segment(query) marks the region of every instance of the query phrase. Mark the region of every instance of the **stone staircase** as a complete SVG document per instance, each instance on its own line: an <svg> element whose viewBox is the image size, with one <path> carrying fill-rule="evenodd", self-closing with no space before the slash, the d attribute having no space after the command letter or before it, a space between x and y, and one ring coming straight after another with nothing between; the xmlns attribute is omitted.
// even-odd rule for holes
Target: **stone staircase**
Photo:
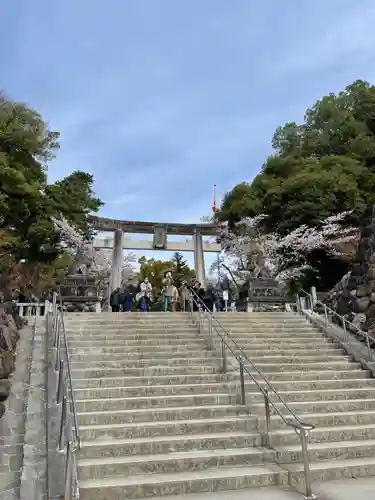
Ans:
<svg viewBox="0 0 375 500"><path fill-rule="evenodd" d="M237 363L228 359L228 374L220 373L221 359L212 354L186 313L103 314L67 314L65 322L71 356L73 380L82 444L78 460L81 500L113 500L158 497L183 494L204 492L292 484L300 489L304 480L299 437L276 416L272 416L272 450L264 447L264 401L254 382L246 379L247 407L239 405L239 372ZM219 315L221 323L302 419L316 426L310 437L309 451L313 480L375 475L375 380L340 349L312 327L305 319L292 313L224 313Z"/></svg>

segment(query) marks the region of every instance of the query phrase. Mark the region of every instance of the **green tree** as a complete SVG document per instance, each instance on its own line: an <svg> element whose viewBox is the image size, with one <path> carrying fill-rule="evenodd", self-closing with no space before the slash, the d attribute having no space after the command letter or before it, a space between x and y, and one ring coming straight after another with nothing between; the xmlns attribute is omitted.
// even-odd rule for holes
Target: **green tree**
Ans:
<svg viewBox="0 0 375 500"><path fill-rule="evenodd" d="M305 114L304 122L300 124L290 122L278 128L273 137L272 143L275 153L266 160L259 173L251 183L243 183L236 186L225 196L220 209L216 215L217 219L229 222L232 228L242 218L246 216L253 217L260 213L268 215L264 221L264 231L269 232L276 231L284 236L304 223L308 226L314 226L327 217L345 211L352 211L351 224L360 227L366 220L375 201L375 86L363 81L356 81L337 94L330 94L317 101ZM334 262L323 254L309 256L314 268L319 270L315 276L309 276L310 283L319 284L321 288L326 288L339 279L346 270L349 263L340 261Z"/></svg>
<svg viewBox="0 0 375 500"><path fill-rule="evenodd" d="M47 185L47 164L53 157L59 146L58 142L59 134L49 130L39 114L21 103L15 102L0 96L0 230L6 233L13 238L12 243L11 254L16 263L23 258L30 266L34 263L52 264L62 251L59 234L54 228L53 219L62 215L88 236L92 231L87 221L87 214L98 210L102 202L95 197L92 189L93 176L84 172L74 172L66 178L51 185Z"/></svg>
<svg viewBox="0 0 375 500"><path fill-rule="evenodd" d="M174 278L175 285L179 288L183 281L189 281L195 277L195 272L191 269L189 267L186 261L181 253L175 252L172 257L171 261L173 265L172 273Z"/></svg>
<svg viewBox="0 0 375 500"><path fill-rule="evenodd" d="M244 183L238 185L226 195L217 216L218 220L226 220L232 225L244 216L253 216L259 213L267 213L266 230L276 230L285 234L302 224L314 225L323 218L347 210L353 210L359 222L366 218L368 209L375 201L375 87L366 82L356 81L338 94L330 94L318 101L312 108L307 110L304 124L288 123L276 130L272 142L275 154L267 159L260 172L250 184Z"/></svg>

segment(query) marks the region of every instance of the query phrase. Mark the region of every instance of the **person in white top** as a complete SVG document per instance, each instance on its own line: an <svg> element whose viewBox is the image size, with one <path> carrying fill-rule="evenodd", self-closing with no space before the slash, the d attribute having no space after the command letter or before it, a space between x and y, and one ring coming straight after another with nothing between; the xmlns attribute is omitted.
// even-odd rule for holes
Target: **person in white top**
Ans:
<svg viewBox="0 0 375 500"><path fill-rule="evenodd" d="M151 306L152 296L152 286L147 277L145 277L143 281L140 285L140 309L144 311L149 311Z"/></svg>
<svg viewBox="0 0 375 500"><path fill-rule="evenodd" d="M177 306L179 299L179 292L176 286L173 285L172 288L173 293L172 298L172 312L177 312Z"/></svg>

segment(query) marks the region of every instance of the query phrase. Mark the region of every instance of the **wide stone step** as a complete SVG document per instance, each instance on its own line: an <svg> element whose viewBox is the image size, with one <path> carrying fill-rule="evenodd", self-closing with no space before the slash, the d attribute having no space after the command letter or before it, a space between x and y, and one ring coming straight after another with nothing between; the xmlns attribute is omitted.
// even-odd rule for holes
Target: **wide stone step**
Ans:
<svg viewBox="0 0 375 500"><path fill-rule="evenodd" d="M99 333L78 332L67 336L68 342L75 340L83 341L84 340L93 341L97 340L104 344L118 340L127 341L143 341L152 340L166 341L170 339L173 340L180 340L184 342L203 338L198 332L189 332L185 334L179 333L161 333L157 334L147 333L141 333L137 334L132 332L126 331L128 332L114 333L108 332L103 328Z"/></svg>
<svg viewBox="0 0 375 500"><path fill-rule="evenodd" d="M79 476L81 480L93 478L104 478L120 476L127 477L144 474L182 473L220 467L225 468L240 466L262 465L264 458L274 461L275 452L264 449L250 448L206 450L199 450L178 452L174 452L163 454L94 458L84 459L79 460Z"/></svg>
<svg viewBox="0 0 375 500"><path fill-rule="evenodd" d="M69 341L69 345L68 349L70 353L83 352L103 353L122 352L137 352L152 353L162 351L183 351L187 352L199 350L204 345L206 349L206 342L199 338L192 342L171 342L164 343L160 342L156 343L151 341L141 343L136 341L127 342L103 343L97 341L93 342L88 341L76 342ZM274 343L236 343L242 348L247 351L252 352L276 353L290 350L295 353L304 352L314 352L318 350L321 352L344 351L334 344L323 341L321 343L309 344L310 343L294 344L282 343L278 344Z"/></svg>
<svg viewBox="0 0 375 500"><path fill-rule="evenodd" d="M322 380L326 379L339 380L345 380L359 378L367 379L371 377L371 373L367 370L363 370L358 367L353 369L352 365L349 370L342 369L332 370L326 370L322 369L318 370L300 371L270 372L263 370L262 371L269 381L283 381L290 380L299 381Z"/></svg>
<svg viewBox="0 0 375 500"><path fill-rule="evenodd" d="M117 378L89 379L74 379L73 386L77 395L82 395L84 391L107 391L117 388L128 391L133 394L136 390L138 395L151 394L156 395L169 393L175 393L181 390L202 392L202 387L209 392L220 392L220 388L225 387L232 392L239 389L239 378L234 375L230 377L226 375L207 375L200 377L183 377L172 380L168 377L158 377L162 380L139 378L141 379L122 377ZM375 387L375 379L369 378L361 379L335 379L303 381L297 380L277 381L271 381L274 388L279 391L285 391L289 390L294 391L359 388ZM252 390L256 388L256 384L248 376L245 380L245 386L248 390ZM260 376L256 380L261 381ZM139 381L143 381L143 386Z"/></svg>
<svg viewBox="0 0 375 500"><path fill-rule="evenodd" d="M189 352L199 350L204 346L206 349L206 343L201 339L194 340L196 341L181 343L182 342L170 343L141 343L137 342L127 343L124 342L120 343L107 343L103 344L99 342L95 341L95 343L83 341L84 342L69 342L69 347L68 349L70 353L81 352L105 353L120 352L132 352L153 353L161 351L167 351L172 352L177 351Z"/></svg>
<svg viewBox="0 0 375 500"><path fill-rule="evenodd" d="M249 351L249 359L257 366L261 364L271 363L280 364L294 364L297 359L299 363L305 362L308 363L325 362L330 363L331 361L336 363L339 362L349 362L352 358L349 356L344 355L340 352L334 352L320 354L318 351L315 355L309 353L305 354L297 353L294 354L290 353L270 353L266 355L258 355Z"/></svg>
<svg viewBox="0 0 375 500"><path fill-rule="evenodd" d="M81 367L72 367L73 378L91 378L114 377L131 376L150 377L170 374L171 376L182 375L207 374L212 374L219 373L220 369L216 367L205 365L206 366L196 365L159 366L138 368L117 367L106 367L100 368L93 366L84 366L81 362Z"/></svg>
<svg viewBox="0 0 375 500"><path fill-rule="evenodd" d="M303 341L311 343L315 341L320 341L324 338L323 334L318 333L309 331L303 332L298 331L294 332L287 331L285 332L272 332L268 331L262 332L254 331L250 331L246 333L242 333L230 332L228 330L229 335L236 341L248 341L246 340L255 341L266 341L272 343L273 341L288 342L286 341L295 342L301 342Z"/></svg>
<svg viewBox="0 0 375 500"><path fill-rule="evenodd" d="M148 408L132 410L99 410L87 412L78 411L78 415L79 425L105 425L120 424L134 422L139 424L143 422L176 421L174 420L194 420L200 418L218 418L230 416L249 416L248 410L240 405L210 405L204 406L199 406L170 407L158 408Z"/></svg>
<svg viewBox="0 0 375 500"><path fill-rule="evenodd" d="M240 467L225 469L213 468L202 471L187 472L183 474L157 474L137 475L129 478L123 477L103 479L90 479L81 481L80 493L82 500L93 500L134 499L172 495L185 495L191 493L199 493L229 490L237 490L246 488L286 484L288 480L288 473L270 465L271 466L260 466Z"/></svg>
<svg viewBox="0 0 375 500"><path fill-rule="evenodd" d="M239 381L223 381L214 383L204 382L195 384L163 385L130 386L126 385L120 386L109 386L101 388L83 388L79 389L75 388L75 397L78 399L90 399L115 397L131 397L164 396L182 394L207 393L213 393L228 392L228 394L235 394L239 392ZM339 392L349 389L353 392L356 391L367 391L367 389L375 391L375 380L371 379L365 380L361 379L359 380L339 381L309 382L301 383L292 381L282 382L273 382L273 387L288 401L296 400L295 398L309 398L313 395L315 400L321 397L325 397L329 390ZM246 391L249 395L249 400L254 402L254 394L260 393L257 385L249 378L245 382ZM313 391L319 391L323 395L316 397Z"/></svg>
<svg viewBox="0 0 375 500"><path fill-rule="evenodd" d="M282 362L284 363L256 363L256 367L263 373L271 372L298 371L308 371L312 370L317 371L322 370L326 371L347 370L356 369L360 368L360 363L352 362L343 360L338 361L320 362L302 362L301 363L299 359L298 362L288 363ZM251 365L246 365L249 371L251 371Z"/></svg>
<svg viewBox="0 0 375 500"><path fill-rule="evenodd" d="M293 339L289 339L274 337L271 339L253 339L250 334L244 339L239 339L231 334L231 338L240 345L251 347L264 349L283 348L306 349L310 349L322 347L327 347L331 348L339 346L332 340L334 339L327 338L322 335L318 339L311 343L309 337L305 338L305 336L302 340L291 338Z"/></svg>
<svg viewBox="0 0 375 500"><path fill-rule="evenodd" d="M180 366L137 368L105 368L87 367L73 370L73 378L91 378L122 377L127 376L131 377L152 378L162 376L192 376L210 374L219 374L221 370L217 367L207 366L191 365L189 366ZM298 368L294 369L292 365L285 365L284 367L272 365L258 367L269 380L307 380L324 379L330 376L337 378L356 378L360 377L367 378L370 376L369 372L360 369L360 364L353 363L349 363L340 368L339 366L338 371L331 367L323 364L315 364L302 371ZM258 375L252 371L254 376Z"/></svg>
<svg viewBox="0 0 375 500"><path fill-rule="evenodd" d="M73 386L75 389L98 388L121 387L171 385L210 383L227 381L232 378L234 380L235 376L218 373L216 374L204 374L180 375L167 375L157 376L135 377L114 377L92 378L86 378L78 379L73 377Z"/></svg>
<svg viewBox="0 0 375 500"><path fill-rule="evenodd" d="M299 415L306 413L322 413L323 411L327 413L334 412L359 411L357 412L368 410L375 410L375 399L369 399L336 400L309 401L295 402L289 406ZM254 415L264 415L264 404L258 403L260 404L250 404L249 407L251 411ZM289 413L285 407L280 403L274 403L284 415Z"/></svg>
<svg viewBox="0 0 375 500"><path fill-rule="evenodd" d="M171 366L175 367L180 366L188 366L193 365L200 366L215 363L221 363L221 358L214 358L210 352L210 355L205 357L189 358L173 357L161 359L134 359L125 357L125 358L114 359L110 357L107 359L98 359L94 358L91 363L90 358L80 361L72 360L71 365L73 369L79 369L89 365L95 364L95 368L147 368L154 367Z"/></svg>
<svg viewBox="0 0 375 500"><path fill-rule="evenodd" d="M186 359L192 359L213 358L214 354L203 346L199 350L193 351L185 351L180 349L175 351L172 350L168 351L142 352L144 351L128 352L124 351L120 352L111 352L107 353L99 352L86 352L82 349L78 352L71 353L71 362L77 362L81 361L89 363L101 361L105 362L108 360L120 360L125 361L129 360L133 361L138 360L142 360L146 363L148 361L152 364L156 364L158 359L162 365L167 360L176 359L180 359L183 354L186 354Z"/></svg>
<svg viewBox="0 0 375 500"><path fill-rule="evenodd" d="M107 410L136 409L153 408L190 406L209 405L225 405L231 403L229 394L223 393L217 393L215 394L200 394L174 395L162 397L156 396L150 396L143 398L135 397L98 399L76 400L77 412L98 411Z"/></svg>
<svg viewBox="0 0 375 500"><path fill-rule="evenodd" d="M66 329L67 336L99 336L105 333L112 336L119 336L124 335L128 336L135 335L148 335L152 337L165 336L171 335L190 336L198 333L198 326L182 327L171 327L157 328L150 324L148 327L136 328L129 328L125 327L119 328L111 328L107 326L101 326L97 328L85 328L79 327ZM270 334L274 336L295 335L299 334L302 335L322 335L319 331L308 326L302 326L286 328L263 326L265 327L250 328L248 327L224 328L224 330L233 335L237 335L241 336L248 335L263 335Z"/></svg>
<svg viewBox="0 0 375 500"><path fill-rule="evenodd" d="M146 397L151 396L166 397L172 395L192 395L196 393L202 394L229 393L235 394L237 384L230 384L221 383L217 384L190 384L158 386L146 386L142 387L138 386L130 387L120 387L104 388L100 389L96 388L92 389L75 389L75 397L78 399L94 399L107 398Z"/></svg>
<svg viewBox="0 0 375 500"><path fill-rule="evenodd" d="M365 387L367 388L330 389L310 390L302 391L298 390L294 391L279 391L279 394L286 403L298 403L315 401L318 402L327 402L345 400L360 400L375 399L375 387ZM258 392L251 392L247 390L248 399L251 403L256 402L259 398L259 401L263 401L263 396ZM277 402L277 396L270 392L270 399Z"/></svg>
<svg viewBox="0 0 375 500"><path fill-rule="evenodd" d="M182 343L190 342L197 339L201 340L207 337L207 332L203 333L194 333L182 334L178 333L174 334L167 333L156 335L149 334L117 333L119 334L107 333L102 333L94 334L78 333L67 337L68 343L78 341L99 341L104 345L109 343L137 341L141 343L153 340L158 342L167 343L171 340L175 341L178 340ZM232 339L239 343L243 342L266 343L280 343L281 341L288 342L300 342L313 343L316 341L320 341L325 338L321 334L313 333L303 333L299 332L293 333L288 332L282 333L278 333L266 332L262 333L256 332L249 332L241 334L235 334L228 332ZM212 338L221 338L214 333Z"/></svg>
<svg viewBox="0 0 375 500"><path fill-rule="evenodd" d="M192 451L197 450L208 450L234 448L250 448L261 445L261 437L259 433L252 434L247 432L225 432L214 434L215 433L169 436L158 436L141 438L123 439L107 439L82 442L79 457L84 458L117 457L131 455L145 455Z"/></svg>
<svg viewBox="0 0 375 500"><path fill-rule="evenodd" d="M158 385L177 385L186 384L209 383L227 381L238 381L238 373L236 371L226 374L216 373L188 374L172 375L126 376L94 378L77 378L73 372L74 387L77 389L88 388L115 387L151 386ZM274 383L288 384L292 383L299 384L305 384L322 382L360 380L373 385L371 381L375 379L370 378L370 372L365 370L350 370L352 371L323 372L285 372L280 374L276 373L266 374L268 380ZM260 380L259 375L256 379Z"/></svg>
<svg viewBox="0 0 375 500"><path fill-rule="evenodd" d="M172 394L161 396L126 397L107 395L107 398L76 399L77 412L109 410L132 409L172 406L221 405L229 404L235 402L235 397L227 392L222 393L182 394ZM293 408L297 408L297 405L306 405L306 406L323 404L325 403L333 405L345 400L345 408L352 403L364 408L372 408L375 403L374 395L375 390L345 389L334 391L335 390L308 391L304 393L299 391L291 392L280 392L285 402L290 403ZM251 393L247 392L250 408L255 410L258 402L261 403L263 396L259 391ZM114 392L120 393L119 389L113 389ZM271 399L276 401L276 397L271 395ZM276 402L277 407L281 406Z"/></svg>
<svg viewBox="0 0 375 500"><path fill-rule="evenodd" d="M238 344L244 351L250 355L253 353L256 356L267 356L278 355L283 356L287 355L292 356L302 356L318 354L337 355L346 355L346 351L334 345L325 344L312 346L306 344L303 346L298 346L276 345L251 346L244 344Z"/></svg>
<svg viewBox="0 0 375 500"><path fill-rule="evenodd" d="M104 333L111 335L144 335L159 336L175 334L183 336L196 335L198 330L196 326L190 326L158 327L151 324L144 327L137 327L129 328L124 326L120 328L107 327L89 328L85 329L81 328L71 328L66 330L67 334L70 337L83 335L92 336L97 336Z"/></svg>
<svg viewBox="0 0 375 500"><path fill-rule="evenodd" d="M152 422L144 422L140 425L138 422L132 423L125 423L105 425L84 425L80 426L80 436L82 441L93 441L99 439L125 439L145 437L151 438L157 436L173 436L180 435L217 433L234 432L240 432L257 433L257 418L249 415L237 417L205 418L198 419ZM280 440L280 445L286 441Z"/></svg>
<svg viewBox="0 0 375 500"><path fill-rule="evenodd" d="M145 362L149 361L151 365L155 365L159 359L162 365L166 360L180 359L183 354L186 354L186 359L200 359L204 358L213 359L214 353L203 346L199 350L193 351L188 351L178 350L147 352L140 351L134 352L125 352L127 351L107 353L85 351L82 349L78 352L71 353L71 363L80 362L91 363L121 360L122 361L129 361L142 360ZM337 360L337 358L344 359L350 359L345 354L345 350L319 351L319 350L303 352L299 351L297 352L289 351L281 352L244 350L249 356L252 361L256 364L261 360L272 362L292 363L296 358L303 359L307 361L329 361L330 359Z"/></svg>
<svg viewBox="0 0 375 500"><path fill-rule="evenodd" d="M312 439L318 435L319 431L327 427L337 428L349 426L362 426L367 427L375 422L375 409L369 410L363 410L359 412L356 410L349 411L345 410L335 412L333 411L328 413L321 409L320 412L308 413L304 413L300 412L298 415L302 421L313 425L317 428L311 433ZM276 416L271 416L271 428L274 430L280 430L281 432L285 432L286 427L284 422L279 418L281 417L274 415Z"/></svg>
<svg viewBox="0 0 375 500"><path fill-rule="evenodd" d="M266 350L281 349L291 349L296 350L303 349L301 350L320 348L327 348L332 349L340 347L329 339L322 337L318 340L312 341L309 338L300 340L292 338L286 339L275 338L269 339L253 339L249 336L248 338L239 340L238 338L231 336L230 339L234 341L239 346L244 349L262 349ZM205 336L201 338L207 338Z"/></svg>
<svg viewBox="0 0 375 500"><path fill-rule="evenodd" d="M259 324L253 325L245 324L241 325L237 324L231 324L225 325L221 323L222 327L229 332L236 332L240 333L247 332L257 332L261 333L266 332L281 333L292 332L290 333L299 332L312 332L318 333L319 330L315 328L310 324L284 324L280 323L272 324ZM213 322L213 326L215 326L215 322Z"/></svg>
<svg viewBox="0 0 375 500"><path fill-rule="evenodd" d="M334 447L336 442L343 442L347 443L351 442L375 440L375 423L364 425L341 425L321 426L313 430L309 435L309 447L311 447L313 443L322 443L327 445L327 447ZM291 427L286 427L272 432L272 443L273 447L281 447L285 446L289 451L291 449L289 445L294 443L300 447L300 438ZM313 419L309 418L308 423L313 423ZM320 458L314 458L314 460L318 460Z"/></svg>
<svg viewBox="0 0 375 500"><path fill-rule="evenodd" d="M375 476L375 460L374 456L367 457L369 458L337 459L319 461L310 463L311 478L313 482L327 481L342 478L354 478ZM289 471L289 482L293 484L304 484L303 464L299 463L297 464L286 464L282 466Z"/></svg>

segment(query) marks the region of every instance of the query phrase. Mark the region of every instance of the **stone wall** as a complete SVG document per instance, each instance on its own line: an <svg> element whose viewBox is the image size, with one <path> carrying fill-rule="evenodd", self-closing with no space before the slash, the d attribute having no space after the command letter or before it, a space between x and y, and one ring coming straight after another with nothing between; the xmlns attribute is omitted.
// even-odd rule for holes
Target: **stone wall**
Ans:
<svg viewBox="0 0 375 500"><path fill-rule="evenodd" d="M346 275L342 279L329 294L327 300L328 305L339 314L346 317L358 327L368 331L369 335L375 339L375 207L374 207L371 220L367 226L363 228L351 271Z"/></svg>
<svg viewBox="0 0 375 500"><path fill-rule="evenodd" d="M46 472L47 468L46 460L47 454L46 425L46 370L44 325L45 317L33 317L33 326L23 325L22 319L12 314L7 320L12 331L13 341L15 345L15 367L13 362L10 366L2 364L4 375L8 384L5 396L7 400L2 401L3 414L0 420L0 498L12 500L48 500ZM15 325L23 327L19 334L15 329Z"/></svg>
<svg viewBox="0 0 375 500"><path fill-rule="evenodd" d="M13 312L11 304L0 304L0 419L5 412L5 402L9 395L11 381L9 377L15 368L15 360L16 346L19 339L19 329L22 325L22 320Z"/></svg>

